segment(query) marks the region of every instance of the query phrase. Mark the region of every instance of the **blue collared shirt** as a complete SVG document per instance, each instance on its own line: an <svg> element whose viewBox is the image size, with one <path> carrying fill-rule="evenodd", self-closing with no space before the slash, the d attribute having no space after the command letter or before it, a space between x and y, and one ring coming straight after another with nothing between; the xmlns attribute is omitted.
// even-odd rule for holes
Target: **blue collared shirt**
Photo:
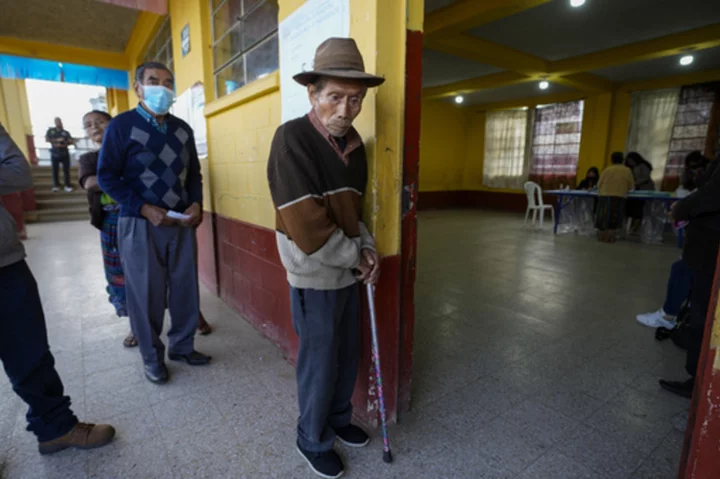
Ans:
<svg viewBox="0 0 720 479"><path fill-rule="evenodd" d="M136 109L140 115L159 131L164 134L167 134L167 126L166 122L161 123L163 124L158 123L157 119L140 104L139 103Z"/></svg>

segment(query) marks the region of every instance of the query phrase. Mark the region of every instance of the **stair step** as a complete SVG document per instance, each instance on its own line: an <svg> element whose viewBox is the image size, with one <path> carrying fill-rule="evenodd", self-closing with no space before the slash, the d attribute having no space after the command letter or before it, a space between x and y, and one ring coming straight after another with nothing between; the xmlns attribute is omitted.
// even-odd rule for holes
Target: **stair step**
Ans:
<svg viewBox="0 0 720 479"><path fill-rule="evenodd" d="M37 211L35 217L32 221L26 218L27 223L42 223L53 222L76 221L82 221L87 222L89 219L89 215L86 211L84 214L76 213L52 213L49 211Z"/></svg>
<svg viewBox="0 0 720 479"><path fill-rule="evenodd" d="M35 199L48 199L55 198L59 199L64 198L87 198L87 192L80 189L76 189L72 192L68 193L63 191L56 192L52 192L50 188L42 188L38 189L36 184L35 193Z"/></svg>
<svg viewBox="0 0 720 479"><path fill-rule="evenodd" d="M70 208L77 207L83 207L87 210L88 205L85 197L74 197L70 196L65 198L36 199L37 210Z"/></svg>

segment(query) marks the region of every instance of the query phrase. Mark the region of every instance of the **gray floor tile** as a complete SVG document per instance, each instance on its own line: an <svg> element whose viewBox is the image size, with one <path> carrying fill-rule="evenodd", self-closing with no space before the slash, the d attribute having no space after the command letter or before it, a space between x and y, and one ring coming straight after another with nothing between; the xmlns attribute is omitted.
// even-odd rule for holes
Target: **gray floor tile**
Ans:
<svg viewBox="0 0 720 479"><path fill-rule="evenodd" d="M587 424L614 437L620 443L625 444L646 455L651 453L662 441L668 434L672 428L670 421L655 417L643 417L634 415L625 409L612 405L607 405L586 420Z"/></svg>
<svg viewBox="0 0 720 479"><path fill-rule="evenodd" d="M563 455L555 451L549 451L540 458L522 473L519 479L599 479L602 477L579 462Z"/></svg>
<svg viewBox="0 0 720 479"><path fill-rule="evenodd" d="M579 426L579 422L554 409L539 402L534 398L524 402L501 416L501 417L516 426L521 428L529 434L541 440L546 447L549 447L566 437L568 433Z"/></svg>
<svg viewBox="0 0 720 479"><path fill-rule="evenodd" d="M536 436L522 426L518 426L501 417L493 421L476 432L470 440L478 455L485 459L490 466L500 469L505 469L519 474L538 459L542 455L548 451L549 445L542 439Z"/></svg>
<svg viewBox="0 0 720 479"><path fill-rule="evenodd" d="M127 477L141 477L151 479L165 479L172 476L169 462L162 441L158 438L151 439L140 443L129 443L120 438L113 443L103 448L85 452L88 456L88 476L92 479L99 479Z"/></svg>
<svg viewBox="0 0 720 479"><path fill-rule="evenodd" d="M223 418L217 408L207 395L196 393L179 398L172 399L152 405L152 410L157 421L158 427L164 432L172 430L215 424L222 422Z"/></svg>
<svg viewBox="0 0 720 479"><path fill-rule="evenodd" d="M579 463L606 479L614 479L627 477L641 465L646 456L642 452L619 441L615 437L588 426L581 426L570 434L565 440L555 447L554 451Z"/></svg>

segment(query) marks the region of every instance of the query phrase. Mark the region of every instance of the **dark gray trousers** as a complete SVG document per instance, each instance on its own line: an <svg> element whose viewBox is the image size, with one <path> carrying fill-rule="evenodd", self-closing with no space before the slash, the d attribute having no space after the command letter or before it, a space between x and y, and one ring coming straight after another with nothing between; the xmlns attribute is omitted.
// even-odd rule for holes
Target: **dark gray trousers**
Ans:
<svg viewBox="0 0 720 479"><path fill-rule="evenodd" d="M335 438L334 428L344 427L351 423L352 411L351 399L354 389L358 370L360 351L360 332L359 289L356 284L343 289L327 291L290 288L293 326L299 337L299 351L296 369L300 415L297 428L298 440L303 449L314 452L320 452L332 449Z"/></svg>
<svg viewBox="0 0 720 479"><path fill-rule="evenodd" d="M197 249L195 229L177 226L153 226L149 221L139 218L121 217L118 224L118 246L124 273L128 312L132 329L136 336L144 363L164 362L165 347L160 338L166 306L170 313L171 325L168 335L170 353L188 354L194 350L194 337L199 315L199 289L197 267Z"/></svg>

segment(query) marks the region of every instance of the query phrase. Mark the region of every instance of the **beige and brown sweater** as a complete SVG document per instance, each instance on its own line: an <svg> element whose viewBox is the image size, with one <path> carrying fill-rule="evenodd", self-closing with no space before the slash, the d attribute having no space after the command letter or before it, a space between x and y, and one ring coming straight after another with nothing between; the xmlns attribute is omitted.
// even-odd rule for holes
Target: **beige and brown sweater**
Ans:
<svg viewBox="0 0 720 479"><path fill-rule="evenodd" d="M276 236L279 253L291 286L301 289L331 290L344 288L357 282L352 270L359 265L362 249L374 249L374 241L362 220L362 208L367 179L366 154L361 140L356 130L351 130L346 137L347 142L343 151L312 114L290 121L278 128L272 143L268 166L268 178L271 194L276 210Z"/></svg>

